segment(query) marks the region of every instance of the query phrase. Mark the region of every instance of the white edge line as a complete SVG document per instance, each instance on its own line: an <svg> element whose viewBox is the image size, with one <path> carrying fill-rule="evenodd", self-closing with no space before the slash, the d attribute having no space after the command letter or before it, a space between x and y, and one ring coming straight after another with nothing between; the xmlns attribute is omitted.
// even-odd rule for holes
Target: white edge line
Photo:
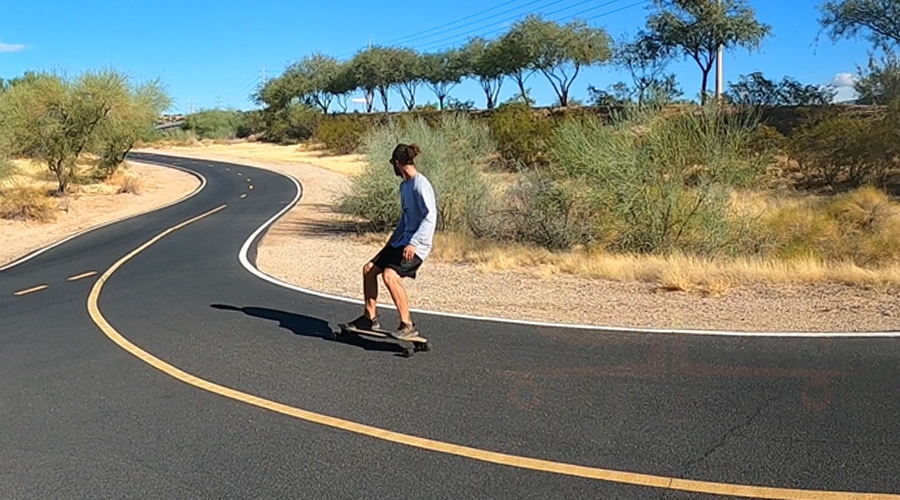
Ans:
<svg viewBox="0 0 900 500"><path fill-rule="evenodd" d="M900 331L884 332L752 332L701 330L650 329L555 323L478 316L410 308L412 312L429 315L471 320L556 328L603 331L625 333L631 332L640 333L673 334L704 336L776 337L822 338L826 337L875 338L900 338ZM251 245L263 231L295 206L301 197L303 189L297 179L287 173L274 172L289 178L296 186L297 194L292 202L258 228L245 242L239 252L238 259L245 269L259 278L279 286L302 293L328 299L362 305L365 301L325 293L300 287L284 282L264 273L251 263L247 256ZM379 304L378 306L396 310L396 306Z"/></svg>
<svg viewBox="0 0 900 500"><path fill-rule="evenodd" d="M34 251L14 261L0 267L0 272L5 271L11 268L26 262L48 251L85 234L110 225L167 208L182 202L196 195L206 187L207 181L203 175L198 173L175 165L159 163L150 161L133 161L136 163L142 163L176 169L192 175L199 178L201 183L194 191L177 200L161 206L106 222L93 226L49 245Z"/></svg>

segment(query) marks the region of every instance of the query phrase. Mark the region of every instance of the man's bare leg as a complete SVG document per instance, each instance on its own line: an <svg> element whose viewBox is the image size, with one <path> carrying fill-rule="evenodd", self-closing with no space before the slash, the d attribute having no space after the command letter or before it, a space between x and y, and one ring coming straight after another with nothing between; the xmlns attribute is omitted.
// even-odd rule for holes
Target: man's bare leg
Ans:
<svg viewBox="0 0 900 500"><path fill-rule="evenodd" d="M364 266L364 286L365 308L366 314L369 319L375 318L378 292L378 274L381 272L379 268L375 267L373 263L369 262Z"/></svg>
<svg viewBox="0 0 900 500"><path fill-rule="evenodd" d="M412 325L412 321L410 315L407 296L400 277L393 269L386 269L383 273L383 279L385 284L389 291L398 311L401 322L408 325Z"/></svg>

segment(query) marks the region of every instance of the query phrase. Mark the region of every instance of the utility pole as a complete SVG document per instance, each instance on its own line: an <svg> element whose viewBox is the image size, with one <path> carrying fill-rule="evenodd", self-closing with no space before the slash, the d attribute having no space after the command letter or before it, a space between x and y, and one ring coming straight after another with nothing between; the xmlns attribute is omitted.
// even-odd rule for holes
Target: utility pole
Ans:
<svg viewBox="0 0 900 500"><path fill-rule="evenodd" d="M374 90L369 90L366 95L366 100L367 112L371 112L373 106L374 96ZM372 45L371 37L370 35L368 42L368 48L371 49Z"/></svg>
<svg viewBox="0 0 900 500"><path fill-rule="evenodd" d="M716 80L716 98L717 102L721 102L721 100L724 88L723 69L723 54L724 52L723 45L719 44L717 55ZM722 0L718 0L719 5L722 5Z"/></svg>

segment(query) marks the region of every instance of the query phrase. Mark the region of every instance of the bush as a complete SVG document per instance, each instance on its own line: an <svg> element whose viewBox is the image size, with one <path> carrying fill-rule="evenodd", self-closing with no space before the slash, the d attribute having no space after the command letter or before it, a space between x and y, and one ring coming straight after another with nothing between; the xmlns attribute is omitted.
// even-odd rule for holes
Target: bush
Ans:
<svg viewBox="0 0 900 500"><path fill-rule="evenodd" d="M326 148L333 152L340 154L348 154L356 152L360 148L363 138L369 127L363 120L350 116L338 116L324 119L317 127L314 135L316 140L324 144Z"/></svg>
<svg viewBox="0 0 900 500"><path fill-rule="evenodd" d="M527 167L545 166L547 162L545 152L552 128L551 118L538 116L529 105L519 102L502 104L491 116L489 120L491 135L497 145L501 163L504 168L511 170L516 170Z"/></svg>
<svg viewBox="0 0 900 500"><path fill-rule="evenodd" d="M798 163L807 188L814 188L823 184L836 191L846 188L856 188L865 183L884 184L888 175L898 167L898 154L900 150L896 136L896 126L890 113L879 117L853 117L845 115L836 115L802 126L790 139L789 155Z"/></svg>
<svg viewBox="0 0 900 500"><path fill-rule="evenodd" d="M560 205L575 209L573 230L561 241L591 244L602 240L615 251L647 253L670 253L676 251L710 254L733 249L738 238L739 227L730 219L729 196L732 188L753 185L758 179L769 159L763 156L745 154L757 124L753 116L729 113L711 106L695 112L679 113L669 117L639 114L616 121L608 127L597 118L566 119L553 133L549 154L552 179L547 187L567 195L561 199L579 202ZM523 232L528 239L537 242L548 239L526 225ZM593 231L584 231L584 217L592 217ZM569 193L577 187L578 195Z"/></svg>
<svg viewBox="0 0 900 500"><path fill-rule="evenodd" d="M485 218L489 211L491 199L488 181L482 171L488 157L495 152L487 127L476 125L464 116L445 115L437 128L429 127L424 120L416 120L405 123L393 123L372 129L364 137L362 146L368 166L362 174L354 178L350 191L340 201L340 210L364 218L378 231L386 231L398 221L400 214L398 187L399 181L388 162L396 145L400 143L416 143L422 148L422 154L417 160L417 167L430 181L435 189L438 208L438 229L481 235L485 230Z"/></svg>
<svg viewBox="0 0 900 500"><path fill-rule="evenodd" d="M324 116L321 111L304 105L297 105L275 111L268 110L264 112L265 128L264 138L269 141L280 143L296 143L310 139Z"/></svg>
<svg viewBox="0 0 900 500"><path fill-rule="evenodd" d="M238 130L244 126L244 118L241 112L237 111L215 110L205 110L187 116L182 129L188 132L192 132L201 139L231 139L236 138L238 134Z"/></svg>
<svg viewBox="0 0 900 500"><path fill-rule="evenodd" d="M236 137L241 139L250 137L265 132L266 128L265 118L262 111L258 110L243 112L243 118L236 128Z"/></svg>
<svg viewBox="0 0 900 500"><path fill-rule="evenodd" d="M0 191L0 218L6 219L31 220L46 222L55 219L56 211L56 205L43 189L31 186L16 186Z"/></svg>

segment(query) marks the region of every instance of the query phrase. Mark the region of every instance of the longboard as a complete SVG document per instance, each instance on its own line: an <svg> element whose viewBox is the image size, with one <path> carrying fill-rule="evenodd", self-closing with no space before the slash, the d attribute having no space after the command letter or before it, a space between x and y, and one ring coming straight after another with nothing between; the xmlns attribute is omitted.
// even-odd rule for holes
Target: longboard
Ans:
<svg viewBox="0 0 900 500"><path fill-rule="evenodd" d="M418 336L406 339L399 339L392 336L390 332L380 329L364 330L355 328L347 324L339 324L340 331L332 333L333 338L337 339L341 335L353 334L393 340L400 342L404 350L404 355L408 357L412 356L415 352L424 351L426 352L432 349L430 342L424 337ZM403 343L409 344L413 347L402 345Z"/></svg>

